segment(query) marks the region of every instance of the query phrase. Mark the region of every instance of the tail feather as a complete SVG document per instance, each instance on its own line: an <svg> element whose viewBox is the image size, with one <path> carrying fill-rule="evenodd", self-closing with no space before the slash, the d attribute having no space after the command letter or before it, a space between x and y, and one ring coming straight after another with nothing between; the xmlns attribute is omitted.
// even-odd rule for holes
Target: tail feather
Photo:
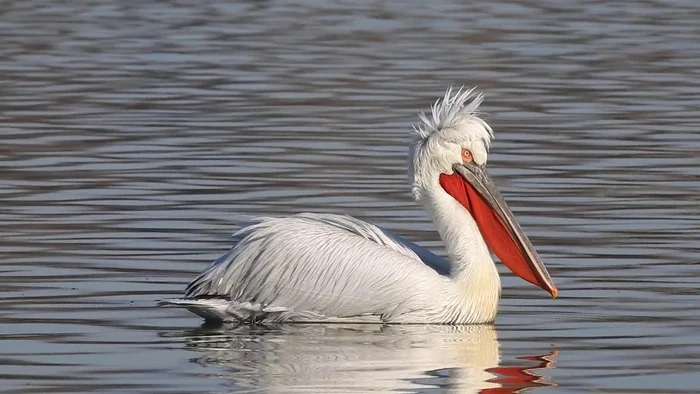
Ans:
<svg viewBox="0 0 700 394"><path fill-rule="evenodd" d="M170 306L183 307L209 321L218 322L224 322L234 320L230 313L226 313L229 306L229 301L222 299L211 299L168 299L158 302L158 306Z"/></svg>
<svg viewBox="0 0 700 394"><path fill-rule="evenodd" d="M202 317L209 322L261 322L267 320L274 322L286 320L292 315L298 315L298 317L307 316L304 314L295 313L284 307L265 306L257 303L241 302L236 302L220 298L201 298L199 299L168 299L158 302L158 306L172 306L183 307L196 314Z"/></svg>

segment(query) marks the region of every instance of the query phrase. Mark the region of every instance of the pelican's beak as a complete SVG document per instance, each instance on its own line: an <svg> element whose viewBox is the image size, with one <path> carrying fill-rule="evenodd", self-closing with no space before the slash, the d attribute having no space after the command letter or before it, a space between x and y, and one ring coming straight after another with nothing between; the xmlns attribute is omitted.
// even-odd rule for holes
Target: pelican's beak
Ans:
<svg viewBox="0 0 700 394"><path fill-rule="evenodd" d="M556 299L558 292L544 265L535 249L516 221L512 212L496 188L493 182L483 166L471 163L454 166L455 173L451 175L443 174L439 177L442 188L447 192L469 211L477 224L482 235L489 247L510 270L521 278L546 290Z"/></svg>

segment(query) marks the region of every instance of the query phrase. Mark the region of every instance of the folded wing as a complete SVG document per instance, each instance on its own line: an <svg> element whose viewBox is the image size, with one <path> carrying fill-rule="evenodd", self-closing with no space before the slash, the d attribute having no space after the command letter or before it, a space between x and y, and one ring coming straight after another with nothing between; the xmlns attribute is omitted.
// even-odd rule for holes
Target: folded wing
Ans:
<svg viewBox="0 0 700 394"><path fill-rule="evenodd" d="M367 315L390 316L407 312L443 282L450 268L446 261L419 246L370 224L348 216L306 213L284 218L265 218L244 228L234 235L235 245L229 252L219 258L187 287L185 299L205 303L228 301L228 311L236 319L256 319L268 315L277 320L309 320Z"/></svg>

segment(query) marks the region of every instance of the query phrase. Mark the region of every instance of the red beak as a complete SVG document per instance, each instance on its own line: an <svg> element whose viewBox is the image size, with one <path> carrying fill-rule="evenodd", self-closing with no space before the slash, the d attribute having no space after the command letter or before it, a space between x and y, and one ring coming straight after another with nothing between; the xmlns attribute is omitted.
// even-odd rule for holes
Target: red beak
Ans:
<svg viewBox="0 0 700 394"><path fill-rule="evenodd" d="M511 211L496 189L494 184L483 168L474 164L466 164L462 166L456 166L454 173L449 175L445 174L440 174L440 184L442 188L470 212L487 244L494 254L515 274L525 280L542 288L550 293L553 298L557 297L558 292L539 256L527 237L515 220Z"/></svg>

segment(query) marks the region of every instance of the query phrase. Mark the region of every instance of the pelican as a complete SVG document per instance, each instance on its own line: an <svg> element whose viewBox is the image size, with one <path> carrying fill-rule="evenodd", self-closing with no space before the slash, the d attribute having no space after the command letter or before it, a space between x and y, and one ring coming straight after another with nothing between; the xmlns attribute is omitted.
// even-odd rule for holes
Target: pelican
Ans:
<svg viewBox="0 0 700 394"><path fill-rule="evenodd" d="M261 218L246 225L234 234L234 244L230 251L217 259L188 285L183 299L163 300L160 304L184 307L208 321L242 323L322 322L406 324L476 324L493 322L496 316L501 290L500 278L490 250L517 276L548 291L554 299L558 292L537 252L516 221L512 212L497 190L486 169L487 157L493 135L492 129L480 116L478 110L484 96L473 89L449 90L430 107L430 113L421 112L410 143L408 176L414 200L428 212L446 248L448 261L408 240L364 221L345 215L303 213L287 217Z"/></svg>

